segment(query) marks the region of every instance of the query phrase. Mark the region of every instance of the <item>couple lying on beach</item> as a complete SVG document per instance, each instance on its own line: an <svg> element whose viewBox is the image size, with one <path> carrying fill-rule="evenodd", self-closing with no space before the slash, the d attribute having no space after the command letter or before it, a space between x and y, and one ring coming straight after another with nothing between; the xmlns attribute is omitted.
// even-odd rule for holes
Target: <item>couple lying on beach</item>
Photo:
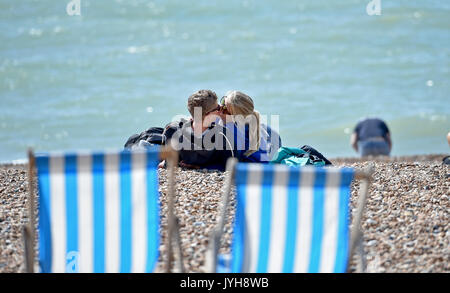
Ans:
<svg viewBox="0 0 450 293"><path fill-rule="evenodd" d="M224 170L228 158L235 157L242 162L255 162L268 163L281 146L281 139L278 133L260 121L260 114L255 110L254 103L251 97L239 91L230 91L221 99L219 106L217 94L210 90L199 90L190 95L187 102L187 107L191 117L187 119L181 119L167 124L165 128L152 127L144 133L130 137L124 147L133 149L149 147L153 144L169 144L179 152L179 163L181 167L196 169L202 168Z"/></svg>
<svg viewBox="0 0 450 293"><path fill-rule="evenodd" d="M210 90L198 90L188 98L187 107L191 117L187 119L182 119L167 124L165 128L153 127L142 133L130 136L124 148L135 149L150 147L154 144L170 144L179 154L179 166L194 169L209 169L224 170L228 158L235 157L241 162L264 163L284 163L290 165L312 164L318 162L324 165L332 164L312 147L304 146L300 149L282 147L280 134L261 121L261 117L255 106L251 97L239 91L230 91L218 102L217 94ZM160 167L164 167L164 162L161 162Z"/></svg>

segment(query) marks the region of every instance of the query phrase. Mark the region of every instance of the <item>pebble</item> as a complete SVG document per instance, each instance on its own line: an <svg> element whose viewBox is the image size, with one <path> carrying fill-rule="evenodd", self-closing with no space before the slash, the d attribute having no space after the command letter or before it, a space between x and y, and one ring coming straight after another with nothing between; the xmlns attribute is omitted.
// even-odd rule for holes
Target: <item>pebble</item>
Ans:
<svg viewBox="0 0 450 293"><path fill-rule="evenodd" d="M369 219L365 222L369 225L376 225L377 223L378 222L372 219Z"/></svg>

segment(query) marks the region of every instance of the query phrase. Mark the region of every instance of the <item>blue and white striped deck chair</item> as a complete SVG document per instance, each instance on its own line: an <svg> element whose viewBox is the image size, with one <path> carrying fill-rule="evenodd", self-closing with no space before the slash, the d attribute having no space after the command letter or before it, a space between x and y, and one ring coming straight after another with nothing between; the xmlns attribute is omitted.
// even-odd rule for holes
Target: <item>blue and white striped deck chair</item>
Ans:
<svg viewBox="0 0 450 293"><path fill-rule="evenodd" d="M238 163L230 176L234 176L236 188L236 209L233 238L230 255L220 255L212 264L217 272L228 273L291 273L345 272L350 259L352 243L349 230L351 183L356 173L352 168L318 167L289 167L285 165ZM220 243L220 236L216 238L210 242ZM219 234L223 223L219 220ZM212 249L217 256L218 247ZM226 199L224 206L228 205Z"/></svg>
<svg viewBox="0 0 450 293"><path fill-rule="evenodd" d="M146 151L126 151L87 153L56 153L36 154L35 159L38 180L39 200L39 266L41 272L119 273L138 272L153 272L158 260L160 220L157 165L160 157L164 152L159 147Z"/></svg>

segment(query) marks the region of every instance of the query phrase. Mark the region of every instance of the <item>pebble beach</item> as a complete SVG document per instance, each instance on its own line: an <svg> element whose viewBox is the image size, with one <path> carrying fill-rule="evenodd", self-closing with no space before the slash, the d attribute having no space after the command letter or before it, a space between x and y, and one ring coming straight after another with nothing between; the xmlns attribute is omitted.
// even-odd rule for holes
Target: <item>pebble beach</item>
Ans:
<svg viewBox="0 0 450 293"><path fill-rule="evenodd" d="M434 155L364 159L354 158L341 158L331 159L333 165L359 168L374 167L373 179L362 220L363 244L367 265L366 272L377 273L450 273L450 200L450 167L441 163L446 154ZM176 178L175 214L179 220L183 267L187 273L205 272L205 254L209 241L209 236L217 223L223 187L226 173L214 171L198 170L189 170L178 168ZM16 273L25 272L22 226L29 221L27 213L28 184L27 165L0 165L0 273ZM157 271L163 272L166 260L167 216L167 189L166 170L160 168L161 244ZM229 252L231 242L234 198L233 194L225 226L225 233L221 245L221 252ZM352 183L351 209L355 208L358 195L358 183ZM350 272L356 272L356 257L351 261ZM176 256L172 266L173 271L177 271L179 260Z"/></svg>

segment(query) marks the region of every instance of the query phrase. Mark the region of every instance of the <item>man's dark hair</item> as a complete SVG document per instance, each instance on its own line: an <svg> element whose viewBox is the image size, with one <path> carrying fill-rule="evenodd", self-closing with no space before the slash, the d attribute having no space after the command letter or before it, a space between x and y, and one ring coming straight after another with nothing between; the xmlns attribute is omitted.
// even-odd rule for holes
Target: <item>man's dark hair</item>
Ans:
<svg viewBox="0 0 450 293"><path fill-rule="evenodd" d="M188 110L193 118L194 116L194 111L195 107L201 107L202 111L202 118L209 112L213 110L217 105L217 101L218 99L216 93L210 90L199 90L191 95L188 99Z"/></svg>

